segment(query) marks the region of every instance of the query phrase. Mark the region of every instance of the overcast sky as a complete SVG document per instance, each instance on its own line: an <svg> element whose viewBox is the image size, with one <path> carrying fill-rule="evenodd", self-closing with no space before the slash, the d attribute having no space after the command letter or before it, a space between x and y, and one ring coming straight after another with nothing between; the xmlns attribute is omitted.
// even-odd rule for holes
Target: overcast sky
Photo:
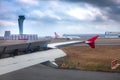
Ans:
<svg viewBox="0 0 120 80"><path fill-rule="evenodd" d="M40 36L53 36L54 34L54 32L56 32L62 35L62 34L66 33L71 34L75 34L94 33L103 33L106 31L113 31L120 32L120 0L0 0L0 35L3 35L5 30L10 30L12 34L17 34L19 33L18 26L18 15L25 15L26 18L24 22L24 34L37 34Z"/></svg>

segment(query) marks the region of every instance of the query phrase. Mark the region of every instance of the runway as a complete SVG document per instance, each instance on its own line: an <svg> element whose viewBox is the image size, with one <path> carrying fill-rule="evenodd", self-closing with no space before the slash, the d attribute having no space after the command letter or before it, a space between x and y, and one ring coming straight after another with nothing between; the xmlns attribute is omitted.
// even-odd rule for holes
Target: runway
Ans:
<svg viewBox="0 0 120 80"><path fill-rule="evenodd" d="M34 65L34 66L23 69L13 72L3 75L0 76L0 80L120 80L120 73L116 73L102 72L86 71L74 70L70 70L56 69L49 67L39 64L38 65Z"/></svg>

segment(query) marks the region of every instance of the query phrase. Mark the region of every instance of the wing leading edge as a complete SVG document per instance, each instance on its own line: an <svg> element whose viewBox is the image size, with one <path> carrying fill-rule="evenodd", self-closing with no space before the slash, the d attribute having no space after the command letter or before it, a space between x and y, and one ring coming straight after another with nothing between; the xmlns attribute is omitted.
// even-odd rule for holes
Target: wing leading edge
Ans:
<svg viewBox="0 0 120 80"><path fill-rule="evenodd" d="M98 35L94 36L93 37L88 39L85 41L71 41L65 42L53 43L47 45L47 47L51 48L55 48L65 46L76 44L84 43L88 44L91 48L95 48L95 40L100 36Z"/></svg>

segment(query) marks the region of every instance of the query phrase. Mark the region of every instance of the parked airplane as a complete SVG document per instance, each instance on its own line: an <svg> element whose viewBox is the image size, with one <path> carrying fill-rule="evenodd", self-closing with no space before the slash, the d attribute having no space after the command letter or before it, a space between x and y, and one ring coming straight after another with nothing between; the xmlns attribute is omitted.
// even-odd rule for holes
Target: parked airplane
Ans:
<svg viewBox="0 0 120 80"><path fill-rule="evenodd" d="M48 43L44 41L40 42L31 42L22 44L8 45L10 46L4 45L6 46L0 46L0 53L2 50L2 53L0 55L7 53L5 52L10 52L11 48L13 52L11 53L15 53L15 54L19 52L20 53L17 56L11 57L0 59L0 75L1 75L11 72L24 68L29 67L40 63L44 63L43 64L55 67L57 67L57 64L53 61L55 61L55 59L66 56L66 53L59 49L55 49L62 46L77 44L80 43L88 43L86 44L90 45L91 48L95 48L95 41L99 36L97 35L85 41L70 41L64 42L54 43L46 44ZM23 54L24 53L24 51L23 50L30 50L34 51L35 49L35 52ZM48 50L42 51L44 50L40 51L38 50L42 47L43 47L43 49L49 48ZM24 55L19 55L21 52L22 54ZM22 53L21 51L22 51L23 51Z"/></svg>
<svg viewBox="0 0 120 80"><path fill-rule="evenodd" d="M54 33L55 35L55 39L59 39L72 40L79 40L80 38L81 37L75 36L62 36L58 35L55 31Z"/></svg>

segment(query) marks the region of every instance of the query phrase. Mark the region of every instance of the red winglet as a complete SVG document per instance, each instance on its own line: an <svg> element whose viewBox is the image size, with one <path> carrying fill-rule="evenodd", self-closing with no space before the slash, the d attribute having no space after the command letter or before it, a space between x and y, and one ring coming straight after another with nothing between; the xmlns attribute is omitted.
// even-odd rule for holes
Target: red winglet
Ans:
<svg viewBox="0 0 120 80"><path fill-rule="evenodd" d="M100 36L98 35L95 36L91 38L90 38L86 41L84 42L87 43L91 48L95 48L95 40Z"/></svg>

